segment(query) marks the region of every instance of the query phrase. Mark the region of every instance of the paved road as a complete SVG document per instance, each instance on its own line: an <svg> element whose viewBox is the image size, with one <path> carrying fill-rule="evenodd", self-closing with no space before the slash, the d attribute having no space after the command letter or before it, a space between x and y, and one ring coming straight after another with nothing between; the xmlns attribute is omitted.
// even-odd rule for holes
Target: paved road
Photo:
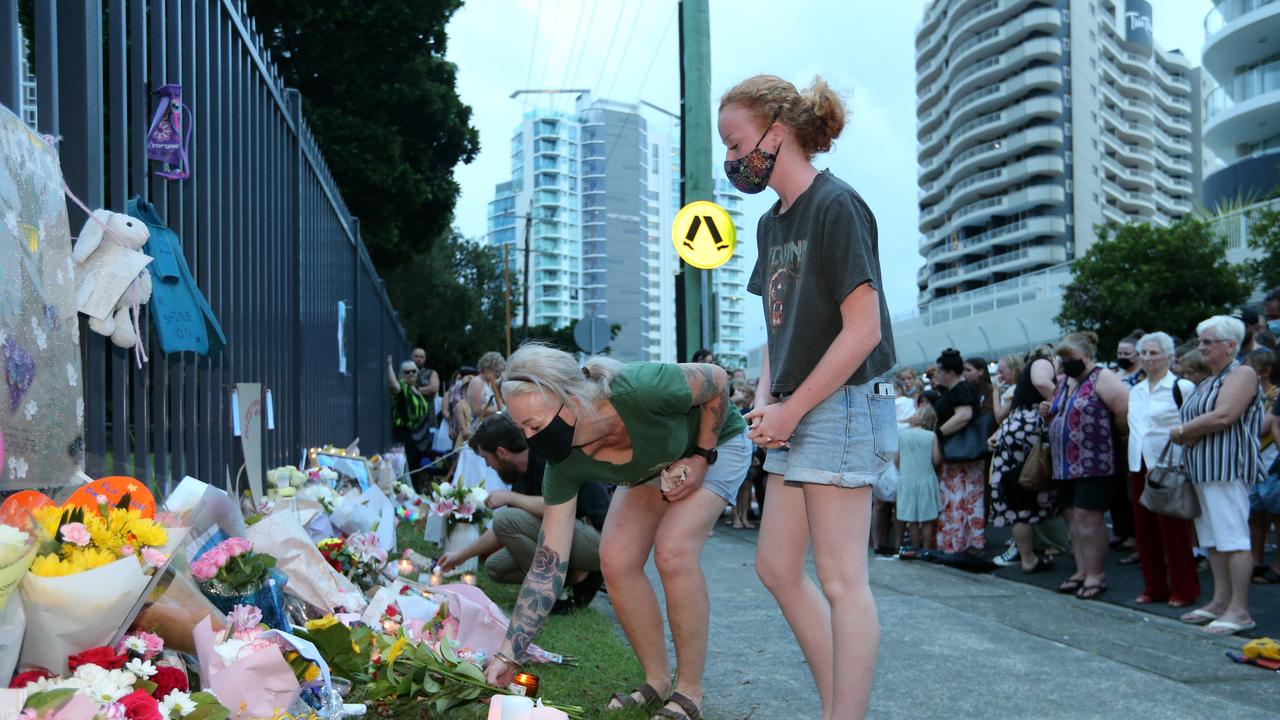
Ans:
<svg viewBox="0 0 1280 720"><path fill-rule="evenodd" d="M871 576L882 628L881 651L869 717L880 719L957 718L1121 718L1168 719L1266 717L1280 708L1280 675L1230 663L1223 653L1242 644L1242 640L1205 638L1175 621L1101 603L1087 603L1023 584L924 564L874 559ZM712 720L747 718L797 720L822 717L808 670L775 603L756 578L753 564L755 533L717 529L702 558L712 595L711 643L707 681L706 717ZM596 604L607 613L607 600Z"/></svg>

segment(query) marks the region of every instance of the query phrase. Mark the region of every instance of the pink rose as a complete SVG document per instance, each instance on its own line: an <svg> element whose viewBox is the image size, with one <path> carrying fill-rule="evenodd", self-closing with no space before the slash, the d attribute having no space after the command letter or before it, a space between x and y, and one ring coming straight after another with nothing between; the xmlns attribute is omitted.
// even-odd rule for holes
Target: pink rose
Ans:
<svg viewBox="0 0 1280 720"><path fill-rule="evenodd" d="M83 523L69 523L62 526L60 533L63 541L74 544L78 547L84 547L88 545L91 540L89 532Z"/></svg>
<svg viewBox="0 0 1280 720"><path fill-rule="evenodd" d="M164 648L164 641L160 636L146 632L139 632L136 636L144 641L146 645L146 651L144 654L144 659L150 659L160 654Z"/></svg>
<svg viewBox="0 0 1280 720"><path fill-rule="evenodd" d="M121 547L119 551L121 557L126 557L135 554L135 548L131 545L126 544Z"/></svg>
<svg viewBox="0 0 1280 720"><path fill-rule="evenodd" d="M252 544L246 538L234 537L223 542L222 545L228 558L235 557L252 551Z"/></svg>
<svg viewBox="0 0 1280 720"><path fill-rule="evenodd" d="M220 569L212 559L207 554L191 564L190 569L192 576L198 581L207 581L215 577Z"/></svg>
<svg viewBox="0 0 1280 720"><path fill-rule="evenodd" d="M146 565L157 569L163 567L167 561L167 556L163 553L153 548L144 548L142 552L142 559Z"/></svg>

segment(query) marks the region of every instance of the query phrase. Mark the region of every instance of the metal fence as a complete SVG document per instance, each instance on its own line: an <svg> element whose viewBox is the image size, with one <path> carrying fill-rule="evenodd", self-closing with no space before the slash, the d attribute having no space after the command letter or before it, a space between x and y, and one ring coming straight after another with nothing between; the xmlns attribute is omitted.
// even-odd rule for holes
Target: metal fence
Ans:
<svg viewBox="0 0 1280 720"><path fill-rule="evenodd" d="M85 391L86 471L92 476L121 473L168 479L189 474L218 484L236 472L243 460L231 423L231 389L236 382L259 382L272 391L276 429L263 435L267 466L298 460L304 447L330 442L343 445L358 437L367 453L389 445L389 396L385 389L386 356L408 357L408 341L361 240L358 221L349 213L302 116L299 93L286 89L241 0L36 0L32 31L38 131L59 137L63 172L71 190L91 206L121 211L135 193L153 202L164 221L180 236L187 263L227 334L227 348L208 357L187 353L164 355L150 332L151 362L138 371L129 354L82 327ZM189 180L167 181L153 176L145 154L145 138L154 106L151 90L169 82L179 84L195 118ZM0 103L20 112L23 50L18 0L0 0ZM83 211L70 207L73 233L84 220ZM346 356L346 373L339 372L339 337ZM339 304L346 305L346 324L339 325Z"/></svg>

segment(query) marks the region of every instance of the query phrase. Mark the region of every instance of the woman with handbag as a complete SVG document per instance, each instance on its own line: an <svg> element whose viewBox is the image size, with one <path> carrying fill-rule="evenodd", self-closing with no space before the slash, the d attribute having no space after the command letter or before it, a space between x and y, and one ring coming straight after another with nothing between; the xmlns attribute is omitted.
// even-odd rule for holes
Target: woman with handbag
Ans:
<svg viewBox="0 0 1280 720"><path fill-rule="evenodd" d="M1020 482L1029 453L1041 438L1044 426L1038 411L1039 404L1055 395L1054 363L1042 352L1032 351L1027 364L1018 375L1007 416L989 442L993 451L991 484L992 488L991 521L995 527L1012 526L1012 534L1023 572L1029 574L1049 570L1053 564L1046 558L1038 556L1034 549L1033 526L1057 514L1056 494L1051 487L1027 488Z"/></svg>
<svg viewBox="0 0 1280 720"><path fill-rule="evenodd" d="M1057 591L1086 600L1095 599L1106 590L1105 559L1108 548L1106 528L1103 517L1109 506L1117 477L1115 428L1127 428L1128 389L1116 374L1094 364L1098 338L1093 332L1077 332L1066 335L1055 349L1066 381L1060 383L1052 400L1040 404L1042 418L1050 421L1047 432L1053 457L1053 479L1059 483L1058 499L1067 514L1076 571Z"/></svg>
<svg viewBox="0 0 1280 720"><path fill-rule="evenodd" d="M1167 333L1157 332L1143 336L1136 347L1146 376L1129 390L1127 465L1130 495L1135 501L1132 506L1136 546L1145 588L1134 602L1141 604L1166 602L1173 608L1189 606L1200 595L1200 585L1192 548L1192 528L1189 520L1153 512L1138 501L1143 494L1149 469L1158 467L1161 460L1176 467L1181 461L1181 451L1175 447L1167 451L1170 431L1178 424L1180 408L1196 387L1190 381L1176 378L1168 371L1174 355L1174 342Z"/></svg>
<svg viewBox="0 0 1280 720"><path fill-rule="evenodd" d="M1212 374L1197 387L1181 408L1181 423L1170 432L1171 440L1184 448L1183 462L1202 509L1194 524L1200 545L1208 549L1214 585L1213 597L1208 604L1181 616L1185 623L1206 624L1206 632L1216 635L1232 634L1256 627L1248 610L1248 594L1251 582L1252 566L1249 521L1249 487L1260 480L1264 471L1259 455L1259 436L1263 419L1262 396L1255 371L1235 359L1246 332L1242 321L1228 316L1214 316L1197 325L1199 351Z"/></svg>
<svg viewBox="0 0 1280 720"><path fill-rule="evenodd" d="M964 361L959 351L947 348L936 361L935 385L942 394L934 407L938 417L938 434L944 458L939 476L941 509L938 520L937 539L938 550L943 553L980 553L985 546L985 526L984 497L987 447L986 438L978 424L980 399L972 386L963 379Z"/></svg>

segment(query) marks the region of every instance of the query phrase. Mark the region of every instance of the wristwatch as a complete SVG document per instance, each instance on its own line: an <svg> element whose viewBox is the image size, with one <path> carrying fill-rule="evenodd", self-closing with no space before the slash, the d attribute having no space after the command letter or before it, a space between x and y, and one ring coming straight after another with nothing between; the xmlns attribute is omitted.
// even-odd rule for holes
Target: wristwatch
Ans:
<svg viewBox="0 0 1280 720"><path fill-rule="evenodd" d="M697 448L693 451L693 455L700 456L706 459L708 465L714 465L718 458L718 450L715 448L707 449Z"/></svg>

